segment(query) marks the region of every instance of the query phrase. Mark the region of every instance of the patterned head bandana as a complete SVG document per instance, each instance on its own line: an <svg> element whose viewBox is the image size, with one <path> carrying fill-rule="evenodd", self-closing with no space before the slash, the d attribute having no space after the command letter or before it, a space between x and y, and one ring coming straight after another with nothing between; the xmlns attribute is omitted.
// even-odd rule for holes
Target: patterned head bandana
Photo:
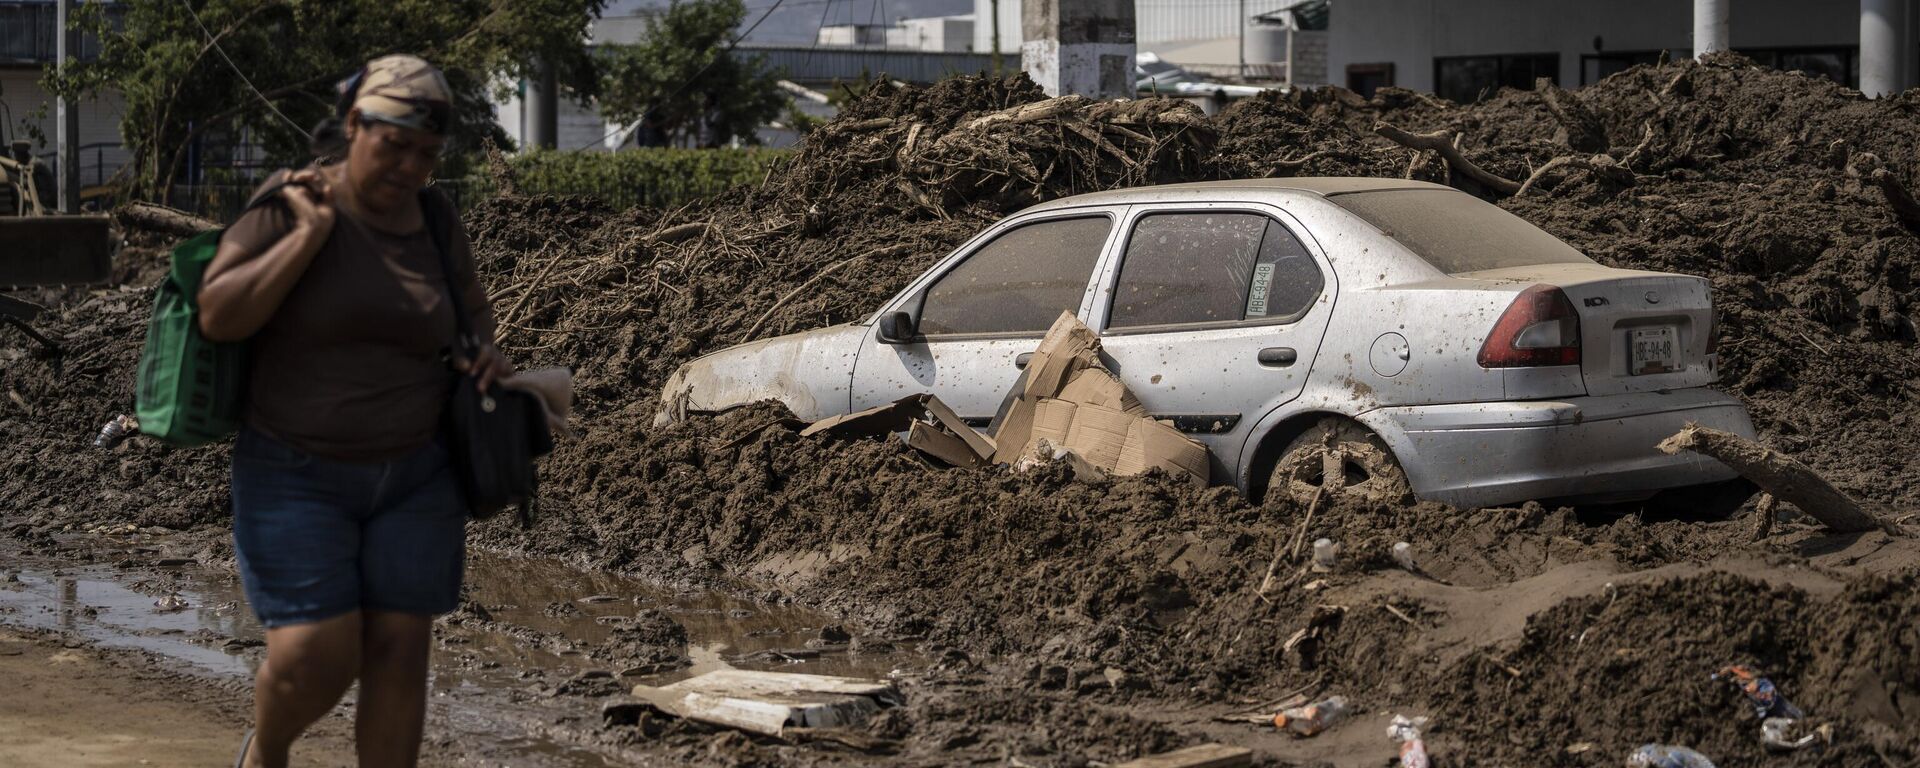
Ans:
<svg viewBox="0 0 1920 768"><path fill-rule="evenodd" d="M396 54L375 59L354 79L342 85L355 90L351 106L360 110L363 118L425 131L438 135L446 135L452 126L452 91L442 73L424 60L410 55Z"/></svg>

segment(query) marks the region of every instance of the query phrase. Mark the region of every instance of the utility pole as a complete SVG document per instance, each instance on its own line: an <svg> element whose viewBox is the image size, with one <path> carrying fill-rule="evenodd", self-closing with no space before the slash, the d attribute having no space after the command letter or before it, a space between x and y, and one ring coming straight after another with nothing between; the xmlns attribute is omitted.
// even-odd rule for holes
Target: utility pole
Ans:
<svg viewBox="0 0 1920 768"><path fill-rule="evenodd" d="M1000 25L1000 0L990 0L990 11L992 55L992 71L999 75L1002 71L1003 65L1001 56L1002 48L1002 43Z"/></svg>
<svg viewBox="0 0 1920 768"><path fill-rule="evenodd" d="M1248 25L1248 19L1246 13L1246 0L1238 0L1237 8L1238 32L1239 39L1238 50L1238 75L1244 80L1247 76L1246 47L1246 29Z"/></svg>
<svg viewBox="0 0 1920 768"><path fill-rule="evenodd" d="M58 206L64 213L79 213L79 130L77 106L70 96L62 96L57 100L56 115L56 131ZM56 73L61 76L69 75L72 61L78 57L78 34L70 29L73 16L73 0L58 0L56 7Z"/></svg>
<svg viewBox="0 0 1920 768"><path fill-rule="evenodd" d="M1129 98L1135 95L1136 21L1134 0L1025 0L1022 4L1022 68L1050 96L1076 94L1096 99Z"/></svg>
<svg viewBox="0 0 1920 768"><path fill-rule="evenodd" d="M1732 0L1694 0L1693 37L1693 58L1698 59L1709 53L1729 50L1729 5Z"/></svg>
<svg viewBox="0 0 1920 768"><path fill-rule="evenodd" d="M551 63L541 59L532 77L525 81L525 92L522 103L524 126L523 145L528 148L539 148L552 149L557 147L558 97L557 77Z"/></svg>
<svg viewBox="0 0 1920 768"><path fill-rule="evenodd" d="M1911 11L1903 0L1861 0L1859 89L1866 96L1875 98L1897 94L1912 84L1903 82L1907 60L1912 57L1913 43L1902 44L1904 32L1911 28L1905 14Z"/></svg>

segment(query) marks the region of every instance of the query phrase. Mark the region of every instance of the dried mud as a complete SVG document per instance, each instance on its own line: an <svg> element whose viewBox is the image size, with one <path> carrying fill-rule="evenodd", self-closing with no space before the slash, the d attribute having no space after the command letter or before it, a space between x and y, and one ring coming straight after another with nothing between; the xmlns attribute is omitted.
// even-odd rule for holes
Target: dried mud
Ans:
<svg viewBox="0 0 1920 768"><path fill-rule="evenodd" d="M1162 477L1079 483L1065 471L936 470L896 441L797 437L772 403L653 429L657 387L680 362L739 341L857 319L988 222L1034 202L1096 189L1183 180L1292 175L1415 176L1493 196L1432 158L1375 136L1374 124L1460 133L1463 152L1493 173L1518 181L1556 157L1606 155L1607 161L1558 168L1500 204L1609 264L1710 276L1720 314L1722 386L1746 401L1765 440L1898 518L1920 503L1920 463L1914 462L1918 236L1900 224L1869 174L1878 167L1920 184L1920 91L1874 101L1829 83L1725 58L1636 68L1573 93L1508 92L1467 107L1391 88L1370 101L1336 89L1245 99L1210 119L1178 100L1050 104L1025 80L954 79L929 88L876 87L760 185L674 211L614 211L577 199L504 197L471 210L467 220L516 360L578 367L582 433L546 461L546 518L530 533L499 522L474 527L478 544L818 607L847 617L861 643L914 642L937 661L909 691L912 705L879 717L868 730L908 759L993 758L1056 766L1108 762L1207 739L1244 743L1282 764L1382 765L1393 750L1374 723L1390 712L1432 715L1431 747L1444 765L1613 765L1644 741L1687 743L1733 765L1763 760L1756 723L1731 689L1706 677L1725 663L1759 664L1798 705L1836 728L1831 750L1765 758L1778 764L1898 765L1920 760L1920 608L1913 537L1831 536L1794 521L1754 542L1751 517L1709 524L1544 509L1253 505L1230 489L1195 490ZM58 370L13 336L0 343L0 413L0 529L28 539L104 521L216 529L224 518L224 448L173 452L139 439L107 452L85 447L102 421L130 408L131 374L159 250L127 251L147 266L116 288L54 295L47 328L71 349ZM868 758L708 733L615 726L604 737L699 763L835 762ZM1211 719L1294 694L1348 694L1362 707L1354 723L1311 742ZM1341 564L1330 574L1308 573L1304 545L1321 536L1342 542ZM1418 573L1399 569L1387 551L1410 541ZM619 656L641 660L660 644L637 637Z"/></svg>

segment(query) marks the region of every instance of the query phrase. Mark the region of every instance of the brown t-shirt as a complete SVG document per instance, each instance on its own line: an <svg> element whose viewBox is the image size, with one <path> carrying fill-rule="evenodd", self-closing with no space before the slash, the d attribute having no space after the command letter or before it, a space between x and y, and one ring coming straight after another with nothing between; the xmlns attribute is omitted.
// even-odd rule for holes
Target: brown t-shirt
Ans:
<svg viewBox="0 0 1920 768"><path fill-rule="evenodd" d="M268 322L249 340L251 361L247 424L302 451L339 460L374 461L398 457L430 441L439 425L444 402L455 378L444 357L456 337L454 314L433 236L425 229L403 236L376 230L339 209L331 234ZM475 330L484 342L492 339L493 321L485 291L478 283L469 242L457 219L448 222L451 261ZM222 237L258 255L290 231L294 220L284 203L270 202L247 211ZM272 176L261 189L280 183L285 171Z"/></svg>

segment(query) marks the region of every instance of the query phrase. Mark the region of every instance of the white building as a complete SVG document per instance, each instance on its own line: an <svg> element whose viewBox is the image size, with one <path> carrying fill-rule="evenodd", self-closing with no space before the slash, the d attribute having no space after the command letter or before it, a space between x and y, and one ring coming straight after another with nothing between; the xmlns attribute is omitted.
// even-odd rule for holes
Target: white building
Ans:
<svg viewBox="0 0 1920 768"><path fill-rule="evenodd" d="M1531 88L1535 77L1546 77L1565 87L1581 86L1638 63L1651 62L1665 49L1677 58L1691 56L1694 3L1676 0L1333 0L1328 53L1331 80L1365 94L1384 84L1431 92L1463 102L1503 86ZM1850 86L1859 84L1860 0L1741 0L1729 4L1730 47L1765 64L1824 75ZM1906 6L1905 21L1910 42L1920 27L1913 0L1879 0L1883 5ZM1912 86L1920 61L1911 42L1906 45L1907 83Z"/></svg>

